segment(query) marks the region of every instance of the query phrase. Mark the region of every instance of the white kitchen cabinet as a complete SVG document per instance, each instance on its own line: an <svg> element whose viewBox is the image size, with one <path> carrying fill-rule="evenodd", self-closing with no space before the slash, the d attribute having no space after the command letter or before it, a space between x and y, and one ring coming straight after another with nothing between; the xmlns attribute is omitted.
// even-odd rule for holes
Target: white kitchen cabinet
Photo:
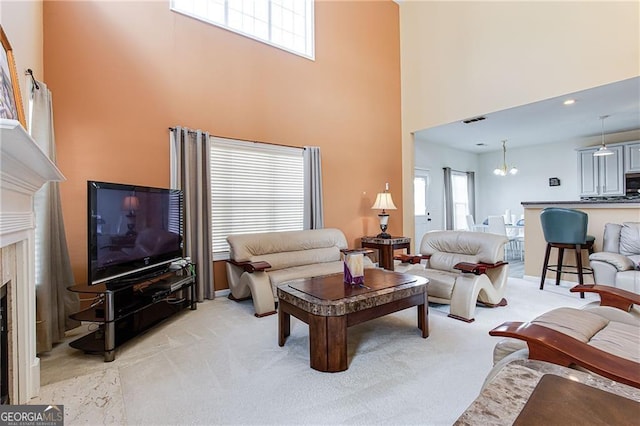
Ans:
<svg viewBox="0 0 640 426"><path fill-rule="evenodd" d="M625 162L624 173L635 173L640 172L640 141L635 141L624 144L624 156Z"/></svg>
<svg viewBox="0 0 640 426"><path fill-rule="evenodd" d="M624 146L607 146L615 154L607 156L597 157L593 155L599 147L578 150L578 176L580 197L609 196L624 195L624 174L623 170Z"/></svg>

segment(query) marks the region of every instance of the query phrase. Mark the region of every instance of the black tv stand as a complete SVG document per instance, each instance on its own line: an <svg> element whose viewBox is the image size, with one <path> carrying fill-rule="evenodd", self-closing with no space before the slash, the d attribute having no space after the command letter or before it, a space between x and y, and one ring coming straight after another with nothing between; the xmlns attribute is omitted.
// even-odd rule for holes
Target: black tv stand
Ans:
<svg viewBox="0 0 640 426"><path fill-rule="evenodd" d="M196 298L196 276L188 273L185 268L178 271L169 271L151 278L145 278L127 283L120 282L115 285L104 283L90 286L80 285L69 287L70 291L95 295L96 299L89 308L69 316L75 320L99 323L98 329L69 343L71 347L82 350L87 353L104 354L105 363L115 360L115 348L184 308L197 309Z"/></svg>
<svg viewBox="0 0 640 426"><path fill-rule="evenodd" d="M129 276L125 278L120 278L109 281L105 283L106 287L111 290L116 290L122 287L128 286L142 282L144 282L163 275L169 272L169 268L165 265L157 269L140 273L134 276Z"/></svg>

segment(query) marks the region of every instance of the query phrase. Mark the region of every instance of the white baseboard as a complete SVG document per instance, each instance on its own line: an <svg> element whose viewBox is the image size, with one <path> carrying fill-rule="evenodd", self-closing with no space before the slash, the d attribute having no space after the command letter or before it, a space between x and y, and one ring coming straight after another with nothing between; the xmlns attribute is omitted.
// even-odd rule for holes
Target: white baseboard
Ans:
<svg viewBox="0 0 640 426"><path fill-rule="evenodd" d="M536 282L540 283L540 276L536 276L524 275L523 278L524 280Z"/></svg>
<svg viewBox="0 0 640 426"><path fill-rule="evenodd" d="M579 284L578 282L564 280L560 279L560 286L567 287L571 287L575 286ZM541 277L540 276L536 276L524 275L523 278L525 280L535 282L539 285ZM555 278L545 278L545 286L551 285L555 285ZM586 282L587 280L585 279L585 284L594 284L591 282ZM588 280L591 281L593 280Z"/></svg>
<svg viewBox="0 0 640 426"><path fill-rule="evenodd" d="M230 289L222 289L224 290L219 290L214 292L214 294L215 298L222 297L227 297L230 293Z"/></svg>

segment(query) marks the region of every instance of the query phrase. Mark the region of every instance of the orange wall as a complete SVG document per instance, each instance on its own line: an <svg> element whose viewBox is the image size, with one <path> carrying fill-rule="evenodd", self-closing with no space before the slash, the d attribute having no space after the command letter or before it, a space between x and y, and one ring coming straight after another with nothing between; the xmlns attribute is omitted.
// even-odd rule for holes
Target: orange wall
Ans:
<svg viewBox="0 0 640 426"><path fill-rule="evenodd" d="M376 194L389 182L396 206L402 206L401 192L400 59L398 5L391 1L316 1L315 15L316 57L314 62L170 11L167 2L44 1L44 79L53 92L58 164L68 180L61 187L64 216L73 269L78 283L86 281L86 180L99 180L167 187L169 183L168 126L178 125L204 129L215 135L298 146L319 145L322 151L326 226L341 228L353 246L360 236L379 232L376 212L370 209ZM391 212L390 232L400 235L402 228L402 210ZM216 289L227 287L223 269L216 264Z"/></svg>

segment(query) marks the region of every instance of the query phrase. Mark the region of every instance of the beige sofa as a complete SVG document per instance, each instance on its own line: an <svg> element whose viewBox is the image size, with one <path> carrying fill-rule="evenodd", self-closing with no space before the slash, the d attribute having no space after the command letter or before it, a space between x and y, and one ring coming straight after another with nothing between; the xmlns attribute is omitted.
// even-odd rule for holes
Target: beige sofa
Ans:
<svg viewBox="0 0 640 426"><path fill-rule="evenodd" d="M428 297L430 302L446 304L450 304L450 317L469 322L474 320L475 307L478 301L488 306L502 306L507 304L504 297L508 275L508 264L504 262L504 247L508 240L506 236L481 232L455 231L433 231L424 234L420 247L420 253L427 263L397 269L400 271L423 276L429 279Z"/></svg>
<svg viewBox="0 0 640 426"><path fill-rule="evenodd" d="M594 272L594 279L597 284L609 285L629 291L640 294L640 222L626 222L621 225L612 223L606 223L603 238L603 251L594 253L589 256L591 266Z"/></svg>
<svg viewBox="0 0 640 426"><path fill-rule="evenodd" d="M230 259L226 265L228 282L231 293L230 297L234 299L245 299L252 296L256 316L260 317L275 313L276 289L279 284L296 279L333 274L343 272L343 264L340 251L347 248L346 236L339 229L326 229L232 235L227 238L230 248ZM365 267L374 267L369 258L365 257Z"/></svg>

